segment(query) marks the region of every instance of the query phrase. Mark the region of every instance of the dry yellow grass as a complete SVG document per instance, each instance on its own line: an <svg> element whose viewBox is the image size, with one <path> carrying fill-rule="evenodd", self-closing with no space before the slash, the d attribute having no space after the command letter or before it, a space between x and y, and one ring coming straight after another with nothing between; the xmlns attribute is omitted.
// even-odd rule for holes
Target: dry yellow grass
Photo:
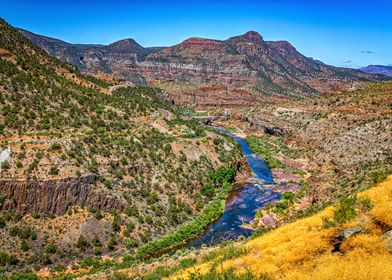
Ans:
<svg viewBox="0 0 392 280"><path fill-rule="evenodd" d="M366 213L359 213L355 221L336 227L327 229L322 227L322 217L332 217L333 207L328 208L313 216L293 222L248 242L244 245L240 243L236 246L245 246L250 249L249 253L237 258L225 261L218 266L219 270L234 269L238 272L249 270L258 273L266 272L271 279L392 279L392 254L388 249L382 235L386 228L392 227L392 175L386 181L365 192L360 193L359 197L369 197L374 205L372 210ZM343 242L341 248L344 253L332 253L332 238L343 229L358 225L365 229L361 233L353 236ZM211 268L212 260L184 271L174 276L174 278L182 277L186 278L189 272L199 271L201 273L207 273Z"/></svg>

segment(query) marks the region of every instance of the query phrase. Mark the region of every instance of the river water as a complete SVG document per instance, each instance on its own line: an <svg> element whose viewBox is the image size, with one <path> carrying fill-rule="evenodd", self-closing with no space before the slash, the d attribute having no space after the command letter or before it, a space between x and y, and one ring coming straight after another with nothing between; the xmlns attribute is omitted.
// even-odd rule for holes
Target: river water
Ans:
<svg viewBox="0 0 392 280"><path fill-rule="evenodd" d="M228 197L223 215L209 226L205 232L197 238L188 243L187 247L198 248L204 245L215 245L225 240L234 240L241 236L247 237L252 234L252 230L241 227L244 223L249 223L255 216L257 209L267 204L271 203L280 199L280 194L271 190L264 189L262 183L246 183L246 184L235 187ZM254 155L245 138L238 137L223 129L214 127L216 129L229 136L241 146L244 155L258 182L262 181L269 184L274 183L272 175L265 161L261 158Z"/></svg>

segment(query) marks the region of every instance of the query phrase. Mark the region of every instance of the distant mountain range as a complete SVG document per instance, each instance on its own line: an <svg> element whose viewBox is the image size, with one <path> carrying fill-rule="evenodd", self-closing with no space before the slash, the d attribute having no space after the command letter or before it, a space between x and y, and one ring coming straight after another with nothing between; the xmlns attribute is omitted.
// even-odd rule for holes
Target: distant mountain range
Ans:
<svg viewBox="0 0 392 280"><path fill-rule="evenodd" d="M366 73L373 74L381 74L387 76L392 77L392 64L391 66L375 65L369 65L367 66L359 69L362 71Z"/></svg>
<svg viewBox="0 0 392 280"><path fill-rule="evenodd" d="M164 48L144 48L132 39L126 39L107 45L81 44L72 44L19 29L24 36L51 55L75 65L81 70L90 74L100 72L111 74L134 83L156 85L168 90L174 102L203 107L225 106L232 107L247 105L253 105L264 102L274 102L289 98L297 98L317 96L323 93L343 90L351 87L360 81L375 81L388 79L384 76L368 74L358 70L330 66L301 54L288 41L265 41L257 32L251 31L240 36L232 37L224 41L199 38L190 38L177 45Z"/></svg>

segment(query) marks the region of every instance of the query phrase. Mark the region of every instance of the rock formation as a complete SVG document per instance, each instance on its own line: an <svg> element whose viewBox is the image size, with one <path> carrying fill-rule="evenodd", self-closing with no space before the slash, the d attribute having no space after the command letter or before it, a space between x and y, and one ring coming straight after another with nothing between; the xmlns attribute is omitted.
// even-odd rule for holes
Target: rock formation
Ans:
<svg viewBox="0 0 392 280"><path fill-rule="evenodd" d="M65 214L70 206L78 205L101 210L110 210L114 209L121 210L124 208L121 199L110 196L102 191L98 190L94 187L94 183L97 179L97 175L92 174L86 176L53 180L38 181L32 180L27 181L17 180L0 180L0 193L3 201L0 205L0 210L13 211L17 211L20 213L50 213L58 215Z"/></svg>

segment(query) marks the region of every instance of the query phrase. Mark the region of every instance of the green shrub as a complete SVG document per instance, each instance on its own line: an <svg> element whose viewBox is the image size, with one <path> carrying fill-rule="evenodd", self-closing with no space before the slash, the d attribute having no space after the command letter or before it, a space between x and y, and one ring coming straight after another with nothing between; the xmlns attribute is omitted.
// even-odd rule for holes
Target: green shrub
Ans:
<svg viewBox="0 0 392 280"><path fill-rule="evenodd" d="M112 235L111 238L110 238L107 246L109 250L113 251L118 243L116 238L115 235Z"/></svg>
<svg viewBox="0 0 392 280"><path fill-rule="evenodd" d="M285 200L292 201L294 198L295 197L294 193L290 192L285 192L284 194L283 192L282 199Z"/></svg>
<svg viewBox="0 0 392 280"><path fill-rule="evenodd" d="M61 150L61 144L59 143L54 143L50 146L49 150L52 151L57 151Z"/></svg>
<svg viewBox="0 0 392 280"><path fill-rule="evenodd" d="M102 245L102 244L98 236L96 234L92 240L92 245L95 247L101 247Z"/></svg>
<svg viewBox="0 0 392 280"><path fill-rule="evenodd" d="M333 218L335 222L342 223L350 221L355 218L356 215L355 206L357 200L355 196L351 196L353 197L342 198L339 202L334 212Z"/></svg>
<svg viewBox="0 0 392 280"><path fill-rule="evenodd" d="M103 181L104 186L107 188L111 188L112 184L111 180L105 178Z"/></svg>
<svg viewBox="0 0 392 280"><path fill-rule="evenodd" d="M108 276L108 280L129 280L134 279L124 273L123 272L115 271L114 273Z"/></svg>
<svg viewBox="0 0 392 280"><path fill-rule="evenodd" d="M33 230L29 227L23 227L22 229L21 227L18 234L21 239L27 239L31 237L32 235Z"/></svg>
<svg viewBox="0 0 392 280"><path fill-rule="evenodd" d="M214 195L214 185L213 187L212 183L207 182L203 184L200 190L201 194L209 198L212 198Z"/></svg>
<svg viewBox="0 0 392 280"><path fill-rule="evenodd" d="M45 253L44 254L40 256L40 263L44 265L47 265L52 264L51 256L49 254Z"/></svg>
<svg viewBox="0 0 392 280"><path fill-rule="evenodd" d="M374 205L373 205L372 201L368 198L361 198L363 199L359 199L357 203L364 211L368 211L372 209Z"/></svg>
<svg viewBox="0 0 392 280"><path fill-rule="evenodd" d="M372 173L371 172L370 177L374 184L377 184L383 181L387 178L387 173L384 171L376 171Z"/></svg>
<svg viewBox="0 0 392 280"><path fill-rule="evenodd" d="M19 235L20 233L20 228L18 226L14 226L10 228L9 233L11 237L14 237Z"/></svg>
<svg viewBox="0 0 392 280"><path fill-rule="evenodd" d="M120 231L121 227L121 223L120 225L121 220L119 215L114 215L113 219L112 224L113 231L117 232Z"/></svg>
<svg viewBox="0 0 392 280"><path fill-rule="evenodd" d="M6 280L37 280L39 279L34 273L22 272L24 273L19 273L12 275L5 279Z"/></svg>
<svg viewBox="0 0 392 280"><path fill-rule="evenodd" d="M152 224L153 223L153 219L152 216L148 215L145 217L145 221L149 224Z"/></svg>
<svg viewBox="0 0 392 280"><path fill-rule="evenodd" d="M85 258L81 261L80 266L82 268L94 267L98 267L100 264L100 260L96 258L92 258L86 257L88 258Z"/></svg>
<svg viewBox="0 0 392 280"><path fill-rule="evenodd" d="M77 245L75 246L83 252L88 248L90 247L90 245L88 241L87 241L83 235L80 235L76 244Z"/></svg>
<svg viewBox="0 0 392 280"><path fill-rule="evenodd" d="M94 255L98 255L102 254L102 247L94 247L93 252Z"/></svg>
<svg viewBox="0 0 392 280"><path fill-rule="evenodd" d="M4 217L0 217L0 229L5 227L6 225L6 219Z"/></svg>
<svg viewBox="0 0 392 280"><path fill-rule="evenodd" d="M103 217L103 215L101 211L100 210L96 210L98 211L95 211L94 216L97 220L101 220Z"/></svg>
<svg viewBox="0 0 392 280"><path fill-rule="evenodd" d="M49 243L46 247L45 252L49 254L53 254L56 253L57 249L57 245L54 243L53 242Z"/></svg>
<svg viewBox="0 0 392 280"><path fill-rule="evenodd" d="M27 251L31 248L30 247L26 240L24 238L21 243L21 247L20 247L22 251Z"/></svg>
<svg viewBox="0 0 392 280"><path fill-rule="evenodd" d="M57 175L59 174L59 170L57 166L51 166L48 173L50 174L48 175Z"/></svg>
<svg viewBox="0 0 392 280"><path fill-rule="evenodd" d="M16 256L3 252L0 252L0 266L4 266L8 264L9 265L14 265L18 264L19 260L16 257Z"/></svg>
<svg viewBox="0 0 392 280"><path fill-rule="evenodd" d="M126 242L126 245L127 249L131 249L137 247L138 245L138 241L135 239L130 239L130 240Z"/></svg>
<svg viewBox="0 0 392 280"><path fill-rule="evenodd" d="M333 217L333 219L328 219L324 217L322 218L323 222L323 227L328 228L351 221L355 218L357 213L357 209L362 211L366 211L370 210L373 206L372 202L368 198L364 198L358 199L354 194L353 196L345 197L340 200L335 207Z"/></svg>
<svg viewBox="0 0 392 280"><path fill-rule="evenodd" d="M188 276L188 280L267 280L269 279L268 275L264 273L260 275L257 275L251 272L241 273L236 273L233 268L222 272L211 271L205 274L201 274L196 272L190 272Z"/></svg>
<svg viewBox="0 0 392 280"><path fill-rule="evenodd" d="M55 272L62 272L66 270L66 267L64 265L60 264L56 264L54 265L52 270Z"/></svg>
<svg viewBox="0 0 392 280"><path fill-rule="evenodd" d="M1 164L1 168L2 170L6 170L10 169L10 165L9 161L3 161Z"/></svg>

